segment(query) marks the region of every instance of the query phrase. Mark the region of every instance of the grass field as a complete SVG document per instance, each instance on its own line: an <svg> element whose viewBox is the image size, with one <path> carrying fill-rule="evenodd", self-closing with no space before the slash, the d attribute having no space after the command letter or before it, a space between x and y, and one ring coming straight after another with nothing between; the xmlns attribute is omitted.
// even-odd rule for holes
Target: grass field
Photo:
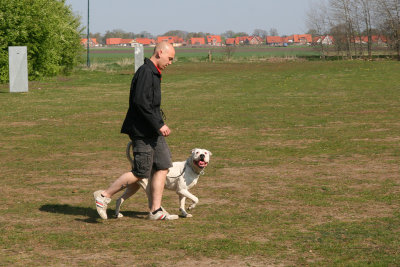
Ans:
<svg viewBox="0 0 400 267"><path fill-rule="evenodd" d="M285 47L249 46L241 46L239 47L233 48L230 60L243 61L247 61L250 59L266 59L274 57L295 57L318 56L319 52L315 49L311 47L301 47L297 46ZM204 62L209 60L208 54L211 53L213 61L226 61L227 57L227 52L225 47L177 47L176 50L177 54L176 55L178 62L197 62L201 61ZM134 48L126 47L102 47L100 48L94 48L90 50L90 59L92 63L97 64L114 64L112 63L127 61L132 63L134 59ZM150 57L154 48L150 47L144 47L144 53L146 57ZM87 54L83 55L83 56L86 61Z"/></svg>
<svg viewBox="0 0 400 267"><path fill-rule="evenodd" d="M70 76L30 83L30 93L10 94L6 85L0 85L0 161L2 188L0 196L0 265L71 266L117 265L122 266L361 266L400 266L400 120L400 63L391 61L282 62L278 63L183 63L178 61L167 69L163 76L163 106L172 134L167 138L175 161L185 159L194 147L206 148L213 152L211 162L192 191L201 200L190 218L167 222L150 222L146 220L146 202L144 192L139 192L123 205L124 218L102 221L97 215L92 197L93 191L106 187L130 167L124 153L128 138L118 133L128 105L129 87L133 72L126 68L107 72L80 70ZM171 212L178 212L178 198L174 192L165 191L163 205ZM111 201L109 215L113 212L115 202Z"/></svg>

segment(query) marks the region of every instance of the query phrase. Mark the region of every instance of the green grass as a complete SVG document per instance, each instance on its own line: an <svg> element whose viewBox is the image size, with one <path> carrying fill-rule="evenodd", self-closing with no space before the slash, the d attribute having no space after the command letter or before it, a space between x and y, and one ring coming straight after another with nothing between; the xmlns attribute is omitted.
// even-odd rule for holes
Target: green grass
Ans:
<svg viewBox="0 0 400 267"><path fill-rule="evenodd" d="M213 154L210 165L192 192L199 197L200 203L192 213L195 217L171 222L151 222L144 220L147 203L142 191L123 204L124 219L100 221L93 204L92 192L108 185L129 168L124 152L128 138L119 133L128 105L129 85L133 74L129 66L116 68L112 71L80 70L67 77L59 77L31 83L29 93L9 93L6 85L0 85L0 163L2 187L0 214L0 265L116 265L160 266L169 265L193 266L218 265L247 266L273 265L294 266L398 266L400 261L400 228L399 165L400 63L390 61L285 62L279 63L258 62L252 63L190 63L177 61L163 73L163 109L172 132L167 140L175 160L184 160L194 146L209 149ZM165 191L163 205L171 212L177 212L178 200L175 192ZM115 207L112 201L109 216Z"/></svg>
<svg viewBox="0 0 400 267"><path fill-rule="evenodd" d="M254 47L250 46L249 47L243 46L245 47L238 47L234 49L231 60L247 61L248 59L257 60L278 57L298 57L317 56L320 54L316 50L310 47L276 47L258 46ZM208 61L208 53L211 52L213 61L226 61L226 47L176 47L176 53L177 60L181 62L196 61ZM90 51L90 59L92 64L107 64L109 67L118 62L126 60L134 60L134 48L122 47L116 47L114 48L106 47L100 48L92 48ZM150 57L154 48L150 47L144 47L144 53L145 57ZM86 53L82 56L82 60L86 61L87 55Z"/></svg>

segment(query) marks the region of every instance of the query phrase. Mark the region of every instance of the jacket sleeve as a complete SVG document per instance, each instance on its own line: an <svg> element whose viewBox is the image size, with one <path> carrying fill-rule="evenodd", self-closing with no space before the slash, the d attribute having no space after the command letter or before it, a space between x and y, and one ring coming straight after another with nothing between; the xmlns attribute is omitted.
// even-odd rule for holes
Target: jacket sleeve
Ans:
<svg viewBox="0 0 400 267"><path fill-rule="evenodd" d="M135 96L130 100L134 107L142 116L154 129L157 133L164 124L160 114L158 114L157 109L153 106L154 100L155 94L154 96L153 79L151 71L144 71L139 74L139 76L137 80Z"/></svg>

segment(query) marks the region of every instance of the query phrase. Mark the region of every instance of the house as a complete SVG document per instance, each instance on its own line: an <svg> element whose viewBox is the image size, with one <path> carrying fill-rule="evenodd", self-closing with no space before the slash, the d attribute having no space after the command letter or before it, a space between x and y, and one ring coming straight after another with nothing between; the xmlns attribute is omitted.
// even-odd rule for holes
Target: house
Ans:
<svg viewBox="0 0 400 267"><path fill-rule="evenodd" d="M387 41L385 37L376 35L372 35L371 38L372 43L379 44L385 44ZM356 37L354 41L356 43L361 44L359 43L366 44L368 43L368 36L363 36L359 37Z"/></svg>
<svg viewBox="0 0 400 267"><path fill-rule="evenodd" d="M249 45L258 45L263 43L263 41L261 37L257 36L243 36L239 37L236 38L239 38L239 42L240 44Z"/></svg>
<svg viewBox="0 0 400 267"><path fill-rule="evenodd" d="M205 39L202 37L192 37L191 39L190 37L188 44L195 45L205 45Z"/></svg>
<svg viewBox="0 0 400 267"><path fill-rule="evenodd" d="M287 45L287 41L285 41L285 38L278 36L267 36L266 39L266 44L272 46L284 46L286 42Z"/></svg>
<svg viewBox="0 0 400 267"><path fill-rule="evenodd" d="M218 46L222 46L222 40L221 36L217 35L207 35L206 37L208 46L209 45Z"/></svg>
<svg viewBox="0 0 400 267"><path fill-rule="evenodd" d="M98 42L97 42L96 38L89 38L89 47L92 47L99 46ZM85 47L87 47L87 41L88 39L86 38L82 38L84 39L81 39L80 43Z"/></svg>
<svg viewBox="0 0 400 267"><path fill-rule="evenodd" d="M154 39L146 38L137 38L134 40L138 43L142 44L144 46L151 46L155 45L156 41Z"/></svg>
<svg viewBox="0 0 400 267"><path fill-rule="evenodd" d="M133 46L134 43L136 43L134 39L121 39L120 45L123 46Z"/></svg>
<svg viewBox="0 0 400 267"><path fill-rule="evenodd" d="M107 38L106 41L106 45L120 45L121 43L122 38Z"/></svg>
<svg viewBox="0 0 400 267"><path fill-rule="evenodd" d="M225 43L228 47L229 46L238 45L239 44L237 39L235 38L226 38Z"/></svg>
<svg viewBox="0 0 400 267"><path fill-rule="evenodd" d="M166 41L174 46L179 46L183 45L183 39L177 36L159 36L158 38L157 36L157 41L155 42L159 43L163 41Z"/></svg>
<svg viewBox="0 0 400 267"><path fill-rule="evenodd" d="M248 36L247 41L248 44L251 45L259 45L263 43L263 39L261 37L257 36Z"/></svg>
<svg viewBox="0 0 400 267"><path fill-rule="evenodd" d="M294 35L288 36L288 43L297 44L299 45L310 44L312 43L312 35L310 34L305 34L299 35L298 34Z"/></svg>
<svg viewBox="0 0 400 267"><path fill-rule="evenodd" d="M334 43L333 38L333 36L326 35L326 36L315 37L313 40L313 43L320 44L322 42L323 45L332 45Z"/></svg>

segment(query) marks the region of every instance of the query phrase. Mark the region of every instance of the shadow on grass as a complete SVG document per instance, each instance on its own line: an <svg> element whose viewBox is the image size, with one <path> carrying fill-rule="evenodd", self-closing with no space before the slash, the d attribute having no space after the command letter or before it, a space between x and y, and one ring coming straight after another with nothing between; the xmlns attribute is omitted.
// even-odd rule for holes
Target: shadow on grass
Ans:
<svg viewBox="0 0 400 267"><path fill-rule="evenodd" d="M83 219L78 218L74 220L90 223L99 223L101 220L97 212L94 208L72 206L67 204L47 204L40 207L39 210L44 212L59 213L57 214L75 215L86 216L89 218ZM145 219L145 216L149 213L145 212L129 211L124 211L123 213L124 217L130 217L134 218ZM108 210L107 214L110 219L114 219L115 210Z"/></svg>

